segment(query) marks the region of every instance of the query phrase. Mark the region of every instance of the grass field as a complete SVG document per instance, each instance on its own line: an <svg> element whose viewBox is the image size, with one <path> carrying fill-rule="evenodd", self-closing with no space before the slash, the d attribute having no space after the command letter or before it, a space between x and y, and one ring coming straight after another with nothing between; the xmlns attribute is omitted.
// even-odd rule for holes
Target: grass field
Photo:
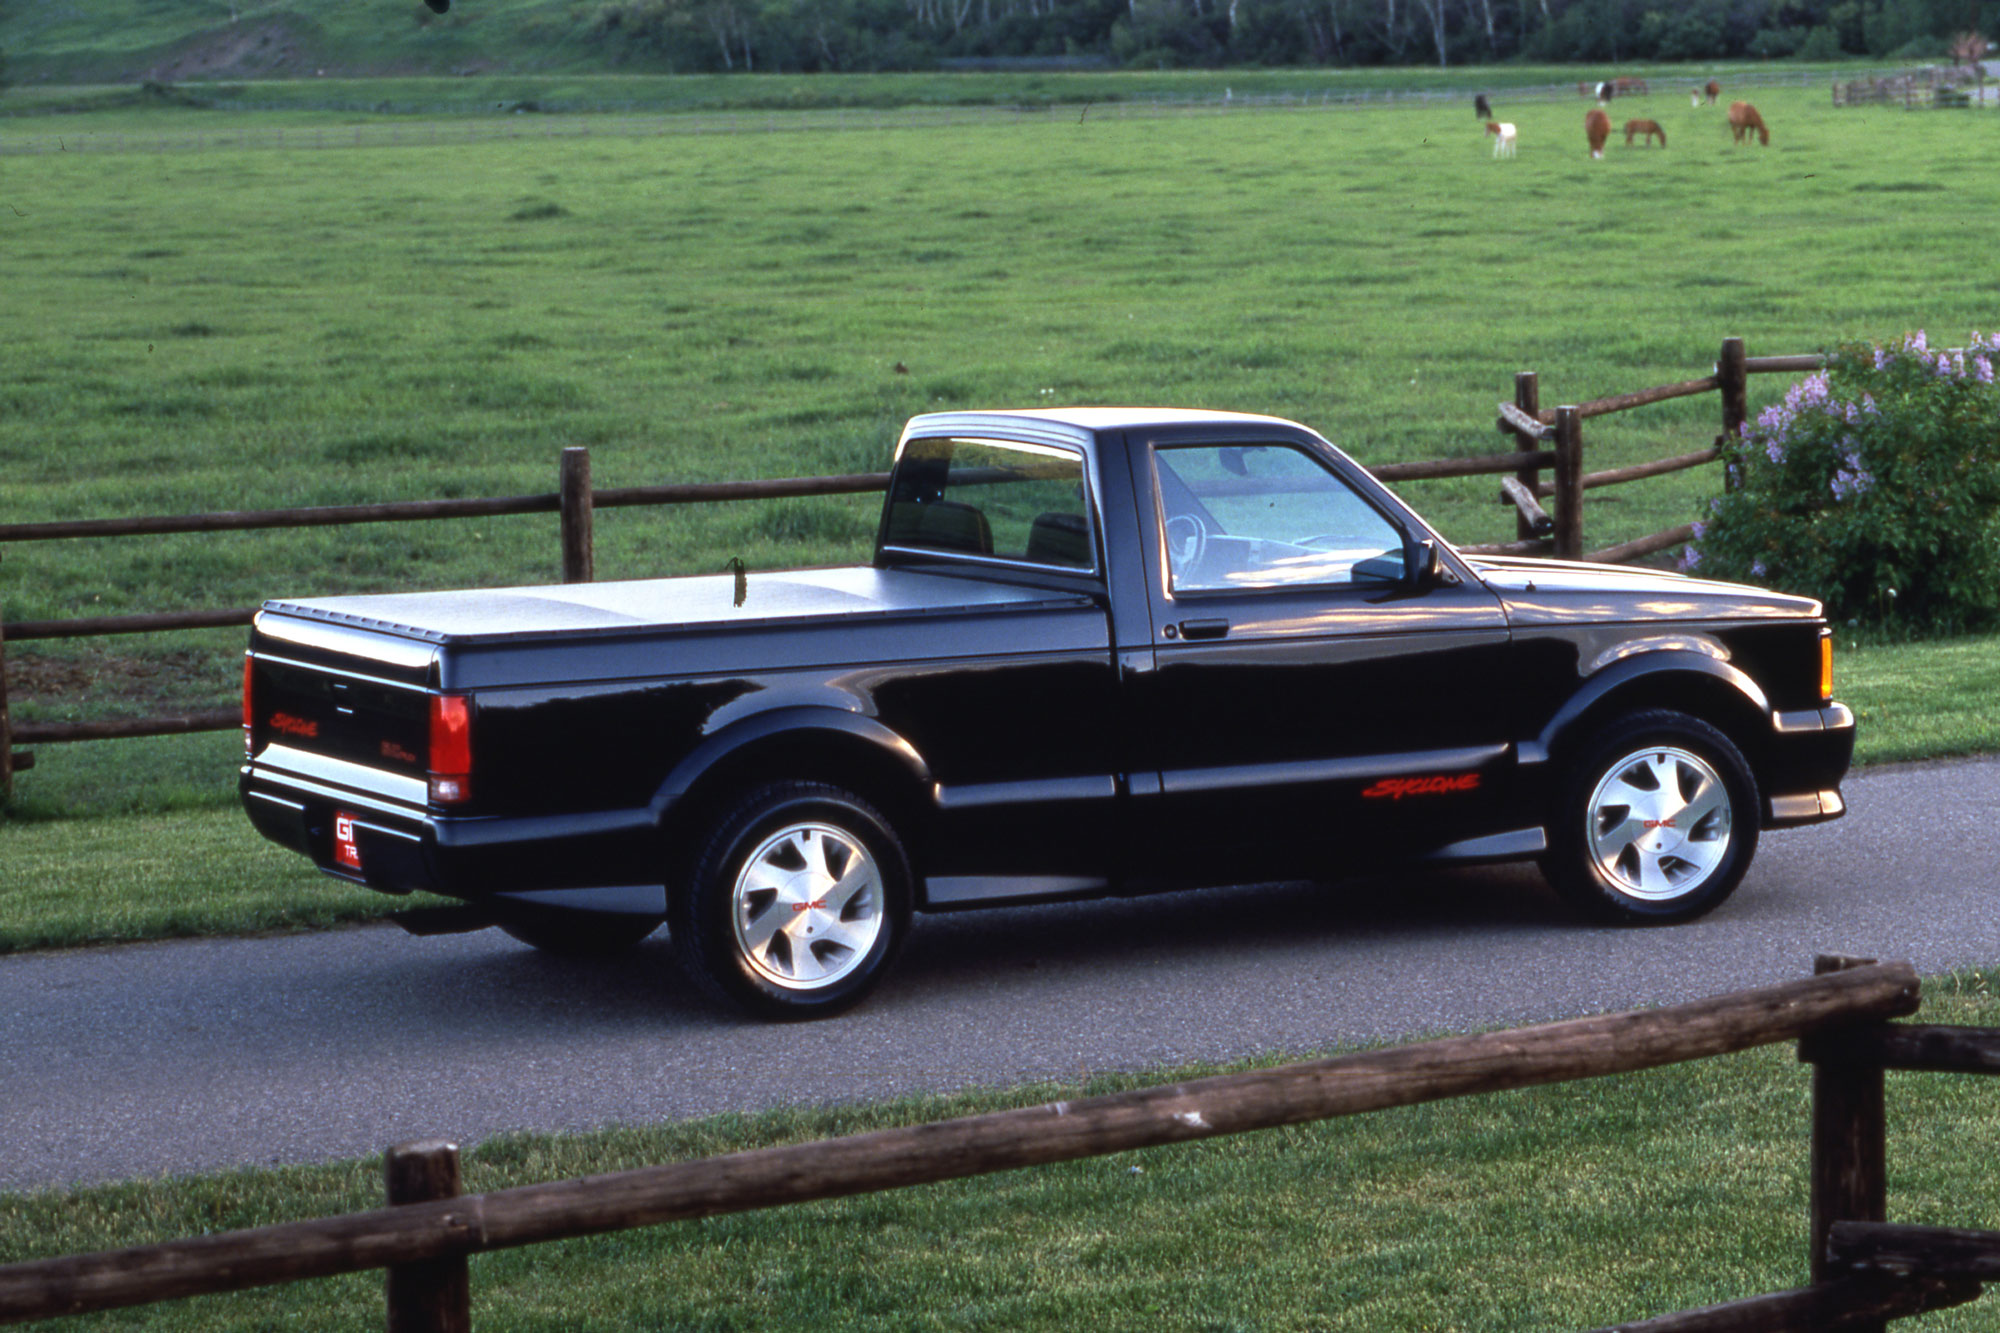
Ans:
<svg viewBox="0 0 2000 1333"><path fill-rule="evenodd" d="M1750 1296L1805 1283L1810 1070L1786 1046L1642 1074L1456 1101L914 1189L480 1256L471 1261L474 1325L485 1330L823 1330L1072 1329L1466 1331L1582 1329ZM14 1259L99 1249L380 1206L379 1160L0 1198L0 1256ZM1190 1069L861 1108L795 1111L554 1138L525 1136L488 1141L465 1156L468 1193L1094 1094L1215 1071ZM2000 1180L1987 1168L2000 1146L1988 1083L1963 1076L1893 1074L1888 1081L1889 1216L1896 1221L1984 1228L2000 1209ZM342 1330L381 1327L381 1279L365 1274L50 1324L54 1328ZM1990 973L1926 981L1923 1022L2000 1024ZM1995 1295L1973 1305L1896 1325L1917 1332L1993 1328Z"/></svg>
<svg viewBox="0 0 2000 1333"><path fill-rule="evenodd" d="M0 522L551 490L561 447L588 444L599 485L879 469L903 417L933 407L1146 401L1275 412L1305 420L1369 463L1496 450L1492 411L1522 367L1540 371L1547 404L1704 374L1726 334L1765 354L1926 327L1941 342L1993 323L2000 282L1977 254L2000 218L2000 116L1830 108L1823 88L1760 91L1775 137L1770 149L1732 148L1717 112L1664 90L1618 108L1662 121L1672 147L1584 155L1580 102L1505 106L1522 129L1519 159L1496 163L1464 106L1431 105L1095 119L1084 113L942 127L691 134L656 116L652 133L375 147L145 151L137 128L128 151L0 156L8 299L0 318L9 374L0 388ZM7 546L0 569L0 609L9 621L217 605L317 592L548 580L558 565L553 517ZM861 499L605 513L598 521L600 577L851 560L864 553L874 505ZM228 702L240 633L10 646L14 709L21 721ZM1589 423L1585 449L1593 469L1701 447L1717 430L1718 406L1706 396ZM1586 540L1606 544L1687 521L1718 482L1711 469L1590 494ZM1406 495L1461 542L1512 535L1490 479L1406 485ZM217 124L212 113L166 108L131 120L162 137ZM0 131L44 135L63 118L27 117ZM108 810L127 798L93 778Z"/></svg>

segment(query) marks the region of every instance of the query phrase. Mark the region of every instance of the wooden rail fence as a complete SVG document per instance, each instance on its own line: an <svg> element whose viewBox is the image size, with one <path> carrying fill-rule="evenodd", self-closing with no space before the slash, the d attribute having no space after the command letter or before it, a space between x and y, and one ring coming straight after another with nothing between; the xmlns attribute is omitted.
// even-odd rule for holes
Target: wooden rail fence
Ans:
<svg viewBox="0 0 2000 1333"><path fill-rule="evenodd" d="M1627 1073L1792 1041L1813 1067L1809 1286L1617 1327L1627 1333L1780 1333L1785 1330L1880 1329L1887 1320L1976 1300L1985 1281L2000 1280L2000 1233L1891 1225L1885 1221L1884 1069L2000 1073L2000 1030L1889 1024L1919 1009L1918 979L1909 964L1821 957L1813 977L1685 1004L1414 1044L1110 1095L467 1196L460 1193L457 1147L442 1140L400 1145L387 1154L388 1208L0 1267L0 1322L19 1322L384 1268L388 1328L397 1333L470 1329L468 1256L487 1251L936 1182L1465 1096Z"/></svg>
<svg viewBox="0 0 2000 1333"><path fill-rule="evenodd" d="M1389 482L1485 475L1503 476L1499 500L1518 509L1516 541L1463 547L1471 553L1548 555L1614 562L1637 560L1690 540L1692 523L1587 553L1583 542L1585 492L1703 465L1719 458L1721 439L1739 430L1746 416L1746 381L1749 374L1808 371L1823 365L1822 356L1746 357L1741 339L1725 339L1713 375L1543 411L1536 372L1516 374L1513 402L1499 404L1498 428L1516 442L1510 453L1375 465L1370 473ZM885 489L888 473L593 489L588 450L568 447L562 451L557 492L530 495L0 525L0 542L86 539L407 521L555 512L560 515L562 580L576 583L594 578L592 515L598 509L863 493ZM63 723L9 721L5 645L29 640L91 637L248 625L255 607L151 614L0 623L0 799L12 793L14 774L34 766L34 753L14 746L230 730L241 724L236 709L203 710L160 716ZM1586 474L1581 423L1586 419L1708 391L1720 395L1722 433L1710 448L1640 464ZM1539 502L1553 499L1552 513Z"/></svg>

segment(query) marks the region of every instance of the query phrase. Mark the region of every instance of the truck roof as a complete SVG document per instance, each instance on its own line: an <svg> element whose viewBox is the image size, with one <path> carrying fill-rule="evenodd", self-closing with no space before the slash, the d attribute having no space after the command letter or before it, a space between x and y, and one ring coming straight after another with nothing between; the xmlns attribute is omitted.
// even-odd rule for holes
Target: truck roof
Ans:
<svg viewBox="0 0 2000 1333"><path fill-rule="evenodd" d="M1272 416L1200 409L1152 407L1097 407L1081 406L929 413L912 418L905 429L905 435L929 435L974 430L989 423L1030 421L1091 432L1208 424L1242 426L1252 424L1267 425L1294 434L1299 428L1296 423Z"/></svg>

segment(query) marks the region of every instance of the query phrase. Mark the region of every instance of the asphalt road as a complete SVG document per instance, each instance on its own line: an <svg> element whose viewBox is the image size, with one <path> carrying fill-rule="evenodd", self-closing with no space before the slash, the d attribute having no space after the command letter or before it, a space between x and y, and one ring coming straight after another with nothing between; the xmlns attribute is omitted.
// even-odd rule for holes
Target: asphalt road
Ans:
<svg viewBox="0 0 2000 1333"><path fill-rule="evenodd" d="M1847 783L1851 816L1830 826L1768 835L1745 885L1710 918L1666 930L1584 926L1567 917L1531 869L1483 869L1322 885L1269 885L1171 896L921 918L896 972L863 1008L827 1023L758 1025L703 1006L678 974L663 934L608 964L549 959L495 932L419 939L387 926L270 939L166 943L0 957L0 1190L367 1155L401 1140L444 1135L467 1145L505 1130L573 1130L799 1103L831 1103L1399 1038L1671 1002L1805 975L1820 951L1909 960L1924 974L2000 961L2000 758L1873 770Z"/></svg>

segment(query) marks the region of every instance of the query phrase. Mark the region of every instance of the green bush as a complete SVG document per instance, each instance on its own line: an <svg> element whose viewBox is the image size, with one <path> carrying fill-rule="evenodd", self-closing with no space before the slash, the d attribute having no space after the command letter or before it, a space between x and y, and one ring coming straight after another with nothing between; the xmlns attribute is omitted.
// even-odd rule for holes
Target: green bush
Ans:
<svg viewBox="0 0 2000 1333"><path fill-rule="evenodd" d="M2000 388L1993 383L2000 337L1974 335L1967 349L1933 352L1922 331L1884 345L1846 344L1830 357L1825 371L1810 375L1724 447L1735 486L1718 500L1684 552L1680 566L1699 574L1769 584L1822 599L1830 618L1906 633L1957 633L2000 621Z"/></svg>

